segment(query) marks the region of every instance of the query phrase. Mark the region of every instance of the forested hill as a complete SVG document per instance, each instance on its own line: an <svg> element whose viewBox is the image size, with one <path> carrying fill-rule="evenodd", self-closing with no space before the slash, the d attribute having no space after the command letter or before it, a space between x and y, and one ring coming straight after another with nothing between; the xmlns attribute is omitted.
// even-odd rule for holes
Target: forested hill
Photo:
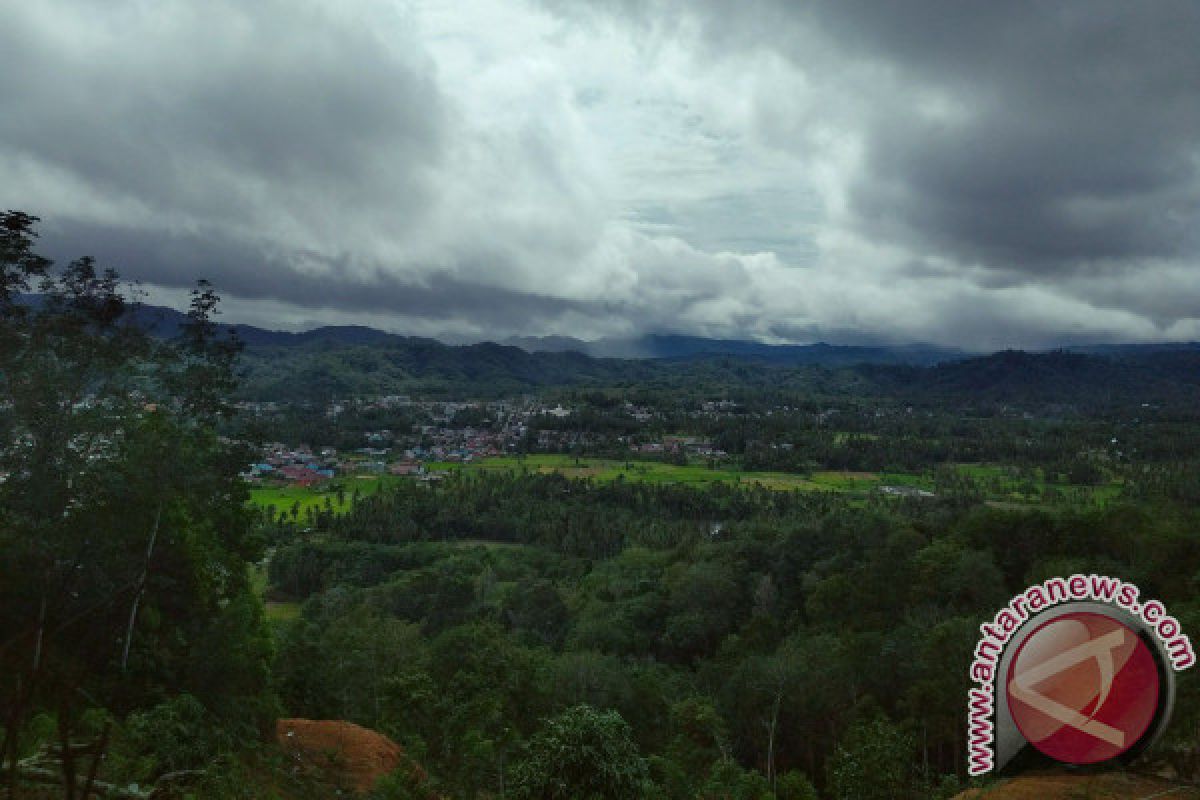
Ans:
<svg viewBox="0 0 1200 800"><path fill-rule="evenodd" d="M595 358L575 352L527 352L519 348L488 343L454 347L430 339L391 337L371 344L319 340L297 345L249 345L243 355L244 396L252 399L322 401L348 397L400 393L493 396L565 387L692 389L706 393L764 389L835 397L848 395L890 397L911 402L977 401L986 403L1087 405L1176 404L1200 401L1200 348L1134 351L1110 356L1063 352L1033 353L1010 351L924 367L889 364L823 365L782 365L769 360L726 355L698 356L683 360L648 360Z"/></svg>
<svg viewBox="0 0 1200 800"><path fill-rule="evenodd" d="M520 347L489 342L456 346L425 338L398 335L363 326L328 326L294 334L241 325L219 325L220 329L234 332L246 346L241 362L244 399L322 402L350 397L405 393L428 395L495 397L551 388L581 387L692 390L708 394L764 390L822 396L888 397L912 403L971 403L1056 405L1079 407L1149 404L1185 405L1200 400L1200 343L1097 345L1050 352L1007 351L967 358L961 351L928 346L874 347L828 345L780 346L682 336L651 336L589 343L567 338L519 340ZM175 309L145 305L133 307L129 318L156 337L175 337L187 316ZM30 306L40 305L36 294L21 297ZM607 357L603 353L623 353L629 357Z"/></svg>
<svg viewBox="0 0 1200 800"><path fill-rule="evenodd" d="M837 366L867 363L929 365L968 356L963 350L923 344L895 345L890 346L834 345L823 342L801 345L767 344L755 341L722 339L670 334L649 334L630 338L609 338L587 341L565 337L514 337L504 341L530 352L559 352L573 350L597 357L670 359L691 359L725 355L748 358L780 364Z"/></svg>
<svg viewBox="0 0 1200 800"><path fill-rule="evenodd" d="M918 344L891 346L832 345L822 342L804 345L774 345L744 340L732 340L680 335L649 334L637 337L588 341L567 337L511 337L500 344L518 348L527 353L580 353L598 358L685 360L718 356L732 356L779 364L836 366L870 363L928 365L963 357L966 353L957 349ZM270 330L252 326L225 324L221 328L234 331L247 346L366 345L401 346L418 342L429 344L437 341L395 334L360 325L324 326L300 332ZM167 307L138 305L129 313L139 326L156 336L169 338L177 334L186 320L186 314ZM30 296L26 302L36 303L36 299Z"/></svg>
<svg viewBox="0 0 1200 800"><path fill-rule="evenodd" d="M596 359L576 352L528 353L516 347L488 343L453 347L430 339L393 337L389 341L371 346L321 342L298 346L248 346L242 356L244 375L244 395L255 399L320 401L339 398L412 392L427 393L461 393L486 396L499 396L547 387L584 385L609 386L667 378L670 372L647 361Z"/></svg>
<svg viewBox="0 0 1200 800"><path fill-rule="evenodd" d="M935 401L968 397L980 400L1014 403L1099 404L1171 404L1196 402L1200 396L1200 348L1157 351L1131 351L1121 355L1105 356L1066 352L1034 353L1006 351L987 356L922 368L882 365L863 365L856 370L879 392Z"/></svg>

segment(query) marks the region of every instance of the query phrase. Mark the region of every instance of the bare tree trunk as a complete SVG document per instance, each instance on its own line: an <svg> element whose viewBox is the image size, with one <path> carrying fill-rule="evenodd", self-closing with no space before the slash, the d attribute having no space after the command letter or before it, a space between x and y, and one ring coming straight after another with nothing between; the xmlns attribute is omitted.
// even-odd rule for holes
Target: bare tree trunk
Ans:
<svg viewBox="0 0 1200 800"><path fill-rule="evenodd" d="M126 671L134 627L141 598L144 592L162 515L162 505L161 500L157 508L154 522L147 547L144 564L130 610L123 647L121 666L122 674Z"/></svg>
<svg viewBox="0 0 1200 800"><path fill-rule="evenodd" d="M926 722L922 722L922 749L923 767L925 775L928 776L930 771L930 764L928 744L928 731Z"/></svg>
<svg viewBox="0 0 1200 800"><path fill-rule="evenodd" d="M58 722L58 727L61 749L61 768L64 780L64 800L75 800L77 789L74 756L70 740L70 712L69 703L64 700L60 706Z"/></svg>
<svg viewBox="0 0 1200 800"><path fill-rule="evenodd" d="M7 757L8 767L8 800L17 800L17 735L14 731L5 743L6 750L3 756Z"/></svg>
<svg viewBox="0 0 1200 800"><path fill-rule="evenodd" d="M0 749L0 766L7 760L10 765L7 782L9 798L15 798L20 744L19 733L24 723L33 695L41 660L40 653L36 653L33 663L34 669L25 681L19 673L16 677L16 693L5 723L5 739L4 748ZM42 609L37 636L40 641L45 617L45 601L43 597Z"/></svg>
<svg viewBox="0 0 1200 800"><path fill-rule="evenodd" d="M106 721L100 737L95 748L82 793L83 800L90 798L95 784L100 763L104 757L107 749L112 725L111 721Z"/></svg>
<svg viewBox="0 0 1200 800"><path fill-rule="evenodd" d="M132 800L146 800L155 796L157 788L200 773L199 771L184 770L164 775L156 783L155 787L149 791L135 791L98 780L93 787L93 794ZM22 763L19 773L21 778L28 781L59 786L62 780L61 774L57 771L33 764Z"/></svg>
<svg viewBox="0 0 1200 800"><path fill-rule="evenodd" d="M32 672L35 674L39 671L40 667L42 652L48 601L45 584L44 582L42 595L39 608L38 621L36 629L34 649L32 661Z"/></svg>
<svg viewBox="0 0 1200 800"><path fill-rule="evenodd" d="M7 778L7 784L9 800L15 800L19 751L19 744L17 734L23 701L23 686L19 674L16 679L16 690L13 706L10 710L6 722L5 745L4 749L0 754L0 763L7 760L10 766Z"/></svg>
<svg viewBox="0 0 1200 800"><path fill-rule="evenodd" d="M783 692L782 684L776 691L772 710L772 714L768 728L767 779L773 794L776 790L775 761L775 740Z"/></svg>

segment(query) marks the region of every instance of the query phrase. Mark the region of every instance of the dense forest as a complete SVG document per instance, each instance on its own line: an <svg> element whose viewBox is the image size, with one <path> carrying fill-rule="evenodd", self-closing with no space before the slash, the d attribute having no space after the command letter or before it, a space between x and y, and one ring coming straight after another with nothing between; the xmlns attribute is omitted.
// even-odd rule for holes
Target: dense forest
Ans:
<svg viewBox="0 0 1200 800"><path fill-rule="evenodd" d="M790 363L767 357L702 353L682 358L650 360L594 358L575 352L526 352L516 347L487 343L454 347L431 340L383 335L369 342L334 337L277 344L271 341L248 346L242 358L239 397L254 400L289 400L320 403L343 398L408 392L447 397L502 397L516 393L565 387L617 387L685 393L708 387L736 394L792 392L807 396L892 398L937 405L975 401L1051 404L1091 408L1149 401L1185 404L1193 400L1200 383L1200 347L1037 353L1014 351L946 361L928 366L854 361L866 356L849 347L846 355L831 347L818 363Z"/></svg>
<svg viewBox="0 0 1200 800"><path fill-rule="evenodd" d="M989 508L966 500L849 502L832 496L740 489L600 484L533 474L459 477L431 489L416 485L364 500L321 535L299 541L282 529L271 565L271 584L288 596L307 599L301 619L283 633L276 670L284 703L306 714L354 719L386 731L417 754L453 797L499 796L507 771L548 718L579 705L615 710L629 726L654 797L806 797L810 786L838 798L946 796L956 790L964 754L963 696L978 625L1016 591L1050 576L1079 571L1121 575L1170 602L1188 628L1200 623L1194 582L1200 569L1195 510L1162 502L1118 504L1092 511L1018 511ZM1185 674L1172 735L1157 754L1191 775L1196 770L1196 688Z"/></svg>

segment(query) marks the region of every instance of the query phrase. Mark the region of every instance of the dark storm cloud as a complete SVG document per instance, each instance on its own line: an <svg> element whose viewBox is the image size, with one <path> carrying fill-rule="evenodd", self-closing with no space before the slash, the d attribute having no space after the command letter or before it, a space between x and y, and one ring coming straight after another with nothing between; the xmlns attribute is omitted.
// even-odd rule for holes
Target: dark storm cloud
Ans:
<svg viewBox="0 0 1200 800"><path fill-rule="evenodd" d="M0 71L0 95L18 112L0 115L0 136L10 152L25 153L68 168L99 186L118 193L131 192L148 201L221 204L229 198L197 196L210 180L205 168L252 173L258 180L350 191L362 184L376 189L373 158L381 150L408 151L414 163L437 155L437 96L414 75L395 69L366 43L347 39L331 50L309 49L283 31L270 29L265 19L255 22L262 58L221 61L220 52L200 70L191 61L195 53L155 60L153 73L140 75L143 63L79 65L59 61L66 54L39 47L17 27L0 27L0 48L23 69ZM378 81L381 71L392 78L386 82ZM80 73L92 73L81 86Z"/></svg>
<svg viewBox="0 0 1200 800"><path fill-rule="evenodd" d="M1200 337L1200 46L1200 3L1091 0L1061 2L793 0L539 0L307 0L112 2L0 0L0 204L42 215L46 245L59 257L91 253L151 286L179 288L204 275L261 325L365 321L396 330L498 338L509 334L624 335L663 329L724 337L854 341L920 340L968 346L1052 344L1065 336L1139 339Z"/></svg>
<svg viewBox="0 0 1200 800"><path fill-rule="evenodd" d="M250 3L162 4L146 7L84 3L33 4L5 13L0 30L0 95L7 110L0 117L0 153L87 188L103 202L126 203L146 213L264 228L278 227L325 237L346 220L348 209L382 217L394 230L417 224L430 196L429 173L441 156L444 115L441 98L420 60L401 57L369 28L307 4L266 1ZM79 198L52 198L60 206L79 202ZM45 213L63 215L63 208L33 209Z"/></svg>
<svg viewBox="0 0 1200 800"><path fill-rule="evenodd" d="M996 267L1039 272L1061 268L1099 267L1110 271L1133 259L1196 256L1200 182L1196 132L1200 125L1200 4L1127 4L1088 3L1036 4L1023 8L990 3L991 13L969 14L976 4L934 4L930 13L881 19L889 6L872 6L837 27L860 24L870 32L867 41L925 84L941 87L966 108L965 120L946 123L902 115L872 129L868 170L855 188L854 201L865 222L885 229L894 224L933 246ZM841 3L836 14L851 14L851 4ZM1008 15L997 20L997 7Z"/></svg>
<svg viewBox="0 0 1200 800"><path fill-rule="evenodd" d="M169 235L158 232L74 223L50 226L53 244L48 253L61 263L86 252L103 264L115 266L125 278L168 288L190 288L199 277L208 280L221 291L243 300L283 299L301 309L392 314L419 319L467 318L479 324L517 330L530 314L550 318L572 311L595 309L570 300L494 287L463 279L448 271L424 271L414 276L348 261L328 261L315 254L274 253L261 251L257 246L201 233Z"/></svg>
<svg viewBox="0 0 1200 800"><path fill-rule="evenodd" d="M769 43L803 67L825 77L858 63L879 85L846 82L847 92L863 92L864 167L851 186L851 204L864 231L967 263L1036 274L1072 269L1133 270L1139 258L1197 257L1200 242L1200 3L1174 1L1136 4L1090 0L1057 3L936 0L895 4L848 0L795 4L781 1L762 3L741 27L711 20L710 35L716 47ZM798 30L818 30L827 38L825 51L801 46Z"/></svg>

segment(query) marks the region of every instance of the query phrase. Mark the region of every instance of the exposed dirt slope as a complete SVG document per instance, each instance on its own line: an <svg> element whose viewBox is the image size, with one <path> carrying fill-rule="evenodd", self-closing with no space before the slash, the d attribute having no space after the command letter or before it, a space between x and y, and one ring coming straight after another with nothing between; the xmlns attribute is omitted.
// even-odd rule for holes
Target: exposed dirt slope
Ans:
<svg viewBox="0 0 1200 800"><path fill-rule="evenodd" d="M959 794L956 800L1077 800L1181 800L1200 800L1200 788L1183 785L1157 778L1120 773L1111 773L1091 775L1056 773L1023 775L984 790L974 789Z"/></svg>
<svg viewBox="0 0 1200 800"><path fill-rule="evenodd" d="M407 768L416 782L424 780L424 774L405 754L402 748L383 734L345 721L329 720L281 719L277 721L277 736L281 747L304 766L314 768L336 776L342 784L359 792L368 792L379 778L403 766Z"/></svg>

